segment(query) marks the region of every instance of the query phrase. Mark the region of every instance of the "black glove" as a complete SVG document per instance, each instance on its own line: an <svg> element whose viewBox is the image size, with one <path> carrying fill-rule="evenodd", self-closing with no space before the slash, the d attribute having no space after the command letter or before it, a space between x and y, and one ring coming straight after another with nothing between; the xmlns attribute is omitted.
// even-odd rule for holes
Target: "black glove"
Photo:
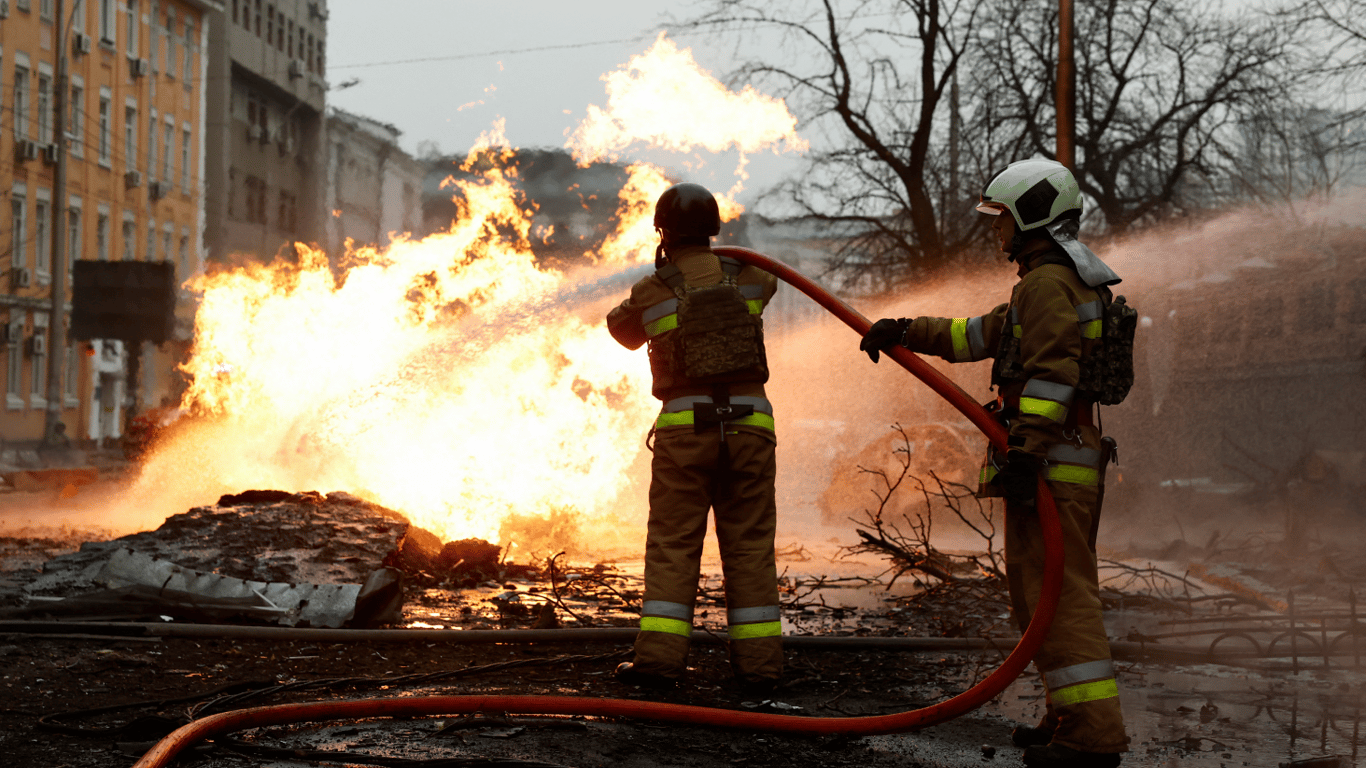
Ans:
<svg viewBox="0 0 1366 768"><path fill-rule="evenodd" d="M1005 461L995 478L1004 497L1008 502L1032 508L1036 502L1037 479L1039 462L1036 457L1022 450L1009 450Z"/></svg>
<svg viewBox="0 0 1366 768"><path fill-rule="evenodd" d="M866 352L874 363L879 362L879 352L901 343L910 324L910 318L894 319L884 318L875 322L864 336L860 344L860 350Z"/></svg>

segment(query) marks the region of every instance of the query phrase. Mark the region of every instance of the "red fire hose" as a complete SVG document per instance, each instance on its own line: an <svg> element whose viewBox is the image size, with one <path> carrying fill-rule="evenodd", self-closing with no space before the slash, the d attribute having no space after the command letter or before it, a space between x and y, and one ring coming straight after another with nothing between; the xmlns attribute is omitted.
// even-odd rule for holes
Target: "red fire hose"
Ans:
<svg viewBox="0 0 1366 768"><path fill-rule="evenodd" d="M898 714L845 718L819 718L728 710L644 701L556 696L478 695L369 699L305 703L250 708L208 716L177 729L148 751L132 768L153 768L167 765L181 751L202 740L244 729L304 722L389 717L433 716L485 712L556 715L619 716L687 724L784 733L870 735L911 731L938 724L970 712L1000 693L1022 672L1044 640L1055 614L1062 581L1063 543L1055 503L1042 478L1038 487L1038 511L1044 540L1046 561L1040 599L1024 635L1000 667L967 691L935 705ZM886 353L959 410L999 448L1005 449L1006 431L972 397L913 353L898 345ZM865 317L789 266L746 248L716 247L715 251L766 271L793 285L863 336L872 325Z"/></svg>

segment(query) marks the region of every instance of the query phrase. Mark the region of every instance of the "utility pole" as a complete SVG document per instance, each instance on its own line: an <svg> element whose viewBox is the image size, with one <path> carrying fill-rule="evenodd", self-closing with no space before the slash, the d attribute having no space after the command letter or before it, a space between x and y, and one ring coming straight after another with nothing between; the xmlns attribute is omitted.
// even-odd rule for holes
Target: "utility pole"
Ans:
<svg viewBox="0 0 1366 768"><path fill-rule="evenodd" d="M52 274L48 352L48 365L44 438L50 438L55 432L55 426L60 420L65 398L64 376L66 359L67 333L65 308L68 276L65 237L70 225L67 192L67 109L69 93L68 51L71 25L80 0L74 0L70 19L65 17L65 0L55 0L57 37L56 46L56 82L54 98L54 134L57 160L54 174L51 270Z"/></svg>
<svg viewBox="0 0 1366 768"><path fill-rule="evenodd" d="M1076 131L1075 126L1075 77L1073 0L1059 0L1058 31L1058 54L1057 79L1055 89L1056 137L1056 156L1058 161L1075 172L1076 155L1075 150Z"/></svg>

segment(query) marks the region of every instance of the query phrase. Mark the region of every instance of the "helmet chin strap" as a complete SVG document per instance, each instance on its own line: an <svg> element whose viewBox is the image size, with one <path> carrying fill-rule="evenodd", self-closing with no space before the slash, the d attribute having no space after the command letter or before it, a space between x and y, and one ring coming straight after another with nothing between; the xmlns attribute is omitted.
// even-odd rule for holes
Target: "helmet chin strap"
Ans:
<svg viewBox="0 0 1366 768"><path fill-rule="evenodd" d="M1008 262L1015 262L1025 245L1026 241L1024 234L1017 229L1013 235L1009 248L1008 257Z"/></svg>
<svg viewBox="0 0 1366 768"><path fill-rule="evenodd" d="M664 237L663 231L656 226L656 231L660 237L660 242L657 246L655 254L655 268L660 269L668 264L668 258L665 252Z"/></svg>

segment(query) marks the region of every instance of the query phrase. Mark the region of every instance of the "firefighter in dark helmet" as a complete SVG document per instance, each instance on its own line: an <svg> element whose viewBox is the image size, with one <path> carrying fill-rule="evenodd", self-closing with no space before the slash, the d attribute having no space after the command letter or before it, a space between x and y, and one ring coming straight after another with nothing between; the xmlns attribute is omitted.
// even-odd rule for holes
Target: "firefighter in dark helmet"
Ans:
<svg viewBox="0 0 1366 768"><path fill-rule="evenodd" d="M753 691L770 690L781 678L783 659L775 558L775 418L763 386L769 377L760 314L777 289L775 276L712 253L709 240L721 229L718 205L712 194L699 184L683 183L668 188L658 200L653 221L662 239L656 253L656 271L633 285L630 297L608 313L607 326L614 339L631 350L647 344L655 397L664 404L651 430L653 455L645 559L645 596L634 658L617 669L619 681L659 688L675 685L685 671L709 510L713 510L724 578L731 666L741 686Z"/></svg>
<svg viewBox="0 0 1366 768"><path fill-rule="evenodd" d="M896 344L957 363L993 359L992 385L999 391L994 411L1008 428L1008 451L992 450L983 468L979 495L1005 497L1007 575L1014 616L1023 630L1039 598L1045 553L1035 504L1036 480L1042 475L1055 500L1064 537L1065 569L1056 619L1034 660L1047 690L1046 715L1037 727L1018 727L1011 736L1017 746L1024 747L1023 764L1036 768L1108 768L1118 765L1128 746L1108 641L1102 621L1095 550L1105 465L1114 444L1097 430L1092 412L1098 402L1117 403L1131 382L1117 384L1102 364L1110 336L1102 337L1102 326L1118 311L1132 312L1107 288L1121 279L1076 238L1081 210L1080 190L1071 172L1059 162L1037 159L1015 162L988 182L976 210L994 216L992 227L1020 276L1009 301L978 317L879 319L865 336L860 346L876 363L879 352Z"/></svg>

